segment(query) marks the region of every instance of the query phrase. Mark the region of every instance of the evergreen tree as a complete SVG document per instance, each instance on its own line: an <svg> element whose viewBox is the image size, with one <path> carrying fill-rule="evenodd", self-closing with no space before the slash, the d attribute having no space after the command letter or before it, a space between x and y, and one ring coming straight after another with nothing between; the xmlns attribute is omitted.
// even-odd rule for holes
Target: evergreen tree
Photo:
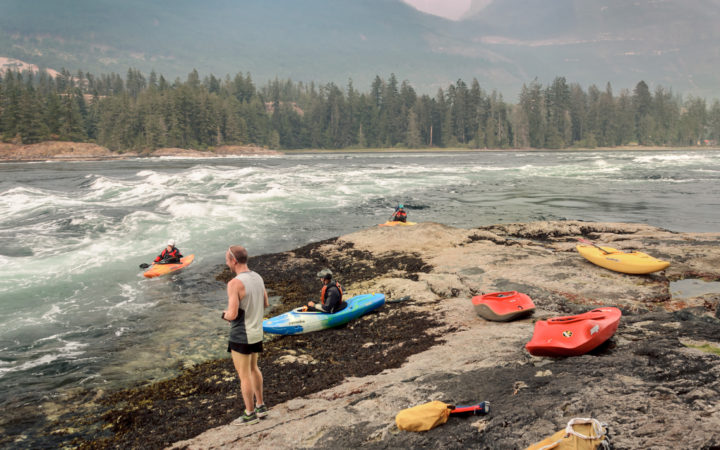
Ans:
<svg viewBox="0 0 720 450"><path fill-rule="evenodd" d="M153 90L157 90L158 88L158 78L157 73L153 70L152 70L149 77L148 84L149 89Z"/></svg>
<svg viewBox="0 0 720 450"><path fill-rule="evenodd" d="M637 139L639 143L644 145L650 143L652 133L654 133L655 125L655 121L650 118L652 103L652 98L648 86L644 81L640 81L636 86L633 92L633 104L635 112L635 119L637 134Z"/></svg>
<svg viewBox="0 0 720 450"><path fill-rule="evenodd" d="M540 148L544 145L546 136L545 106L541 85L536 79L528 86L523 85L520 95L520 105L527 119L528 127L528 135L530 146L536 148Z"/></svg>
<svg viewBox="0 0 720 450"><path fill-rule="evenodd" d="M20 136L24 144L33 144L48 139L49 135L49 131L42 120L41 115L40 101L37 97L34 89L30 83L21 94L19 105L19 113L17 123L17 132Z"/></svg>
<svg viewBox="0 0 720 450"><path fill-rule="evenodd" d="M48 127L48 132L53 139L57 139L60 131L60 122L62 107L61 97L54 92L45 97L45 107L43 113L43 123Z"/></svg>
<svg viewBox="0 0 720 450"><path fill-rule="evenodd" d="M685 113L682 117L683 129L684 131L680 140L690 146L701 145L706 130L707 118L707 107L704 99L694 97L690 97L685 104Z"/></svg>
<svg viewBox="0 0 720 450"><path fill-rule="evenodd" d="M669 145L674 141L677 134L677 130L680 113L680 108L678 102L674 99L671 91L666 89L659 85L655 90L652 100L652 114L658 125L656 132L657 134L655 141L661 145Z"/></svg>
<svg viewBox="0 0 720 450"><path fill-rule="evenodd" d="M605 92L600 94L597 107L597 118L598 132L597 137L599 145L604 147L614 145L617 138L617 129L615 105L611 86L608 82Z"/></svg>
<svg viewBox="0 0 720 450"><path fill-rule="evenodd" d="M579 84L570 84L570 94L569 105L571 128L571 143L575 144L585 139L585 134L587 126L588 107L587 102L587 95Z"/></svg>
<svg viewBox="0 0 720 450"><path fill-rule="evenodd" d="M572 125L570 118L570 89L564 77L556 77L551 86L545 90L545 97L547 117L547 128L546 145L550 148L563 148L570 144L572 133L571 129Z"/></svg>
<svg viewBox="0 0 720 450"><path fill-rule="evenodd" d="M408 121L408 127L407 132L406 143L407 147L412 148L419 148L421 145L421 140L420 131L419 127L417 123L417 115L414 108L410 110Z"/></svg>
<svg viewBox="0 0 720 450"><path fill-rule="evenodd" d="M278 132L276 130L272 130L270 134L270 136L268 144L271 149L279 149L280 147L280 140Z"/></svg>
<svg viewBox="0 0 720 450"><path fill-rule="evenodd" d="M635 128L635 123L634 116L635 112L632 98L628 90L623 90L617 100L616 116L617 120L616 139L613 145L625 145L635 140L637 135Z"/></svg>
<svg viewBox="0 0 720 450"><path fill-rule="evenodd" d="M720 101L714 100L710 109L708 116L708 139L715 141L714 146L720 141Z"/></svg>

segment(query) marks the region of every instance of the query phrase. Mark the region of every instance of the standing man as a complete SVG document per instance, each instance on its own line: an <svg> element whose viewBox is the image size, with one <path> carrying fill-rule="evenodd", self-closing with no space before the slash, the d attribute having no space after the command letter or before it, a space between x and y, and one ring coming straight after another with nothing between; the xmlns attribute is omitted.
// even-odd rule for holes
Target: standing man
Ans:
<svg viewBox="0 0 720 450"><path fill-rule="evenodd" d="M241 246L230 246L226 253L226 265L237 275L227 284L228 306L221 317L231 323L231 327L228 348L241 383L241 389L245 407L243 415L232 423L241 425L258 423L259 418L268 414L268 408L264 405L263 394L263 379L257 363L259 354L262 350L263 331L262 326L264 308L270 306L262 277L247 267L248 255L247 250Z"/></svg>

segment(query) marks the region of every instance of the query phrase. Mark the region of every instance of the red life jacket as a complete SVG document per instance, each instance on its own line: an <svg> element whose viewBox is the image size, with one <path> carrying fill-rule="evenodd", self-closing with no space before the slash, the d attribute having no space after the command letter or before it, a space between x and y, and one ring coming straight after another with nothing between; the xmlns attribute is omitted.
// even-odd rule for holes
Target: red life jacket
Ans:
<svg viewBox="0 0 720 450"><path fill-rule="evenodd" d="M326 284L328 285L324 285L321 291L321 295L320 296L321 302L324 306L325 300L327 296L327 289L333 285L329 284ZM335 280L334 285L339 291L341 298L341 302L343 293L341 285L337 282ZM332 280L331 283L333 282Z"/></svg>
<svg viewBox="0 0 720 450"><path fill-rule="evenodd" d="M394 216L394 220L397 221L405 221L407 217L407 213L406 212L402 210L398 210L395 214Z"/></svg>
<svg viewBox="0 0 720 450"><path fill-rule="evenodd" d="M155 263L166 259L180 259L182 256L179 251L176 247L173 247L172 251L168 252L167 248L163 249L160 255L155 259Z"/></svg>

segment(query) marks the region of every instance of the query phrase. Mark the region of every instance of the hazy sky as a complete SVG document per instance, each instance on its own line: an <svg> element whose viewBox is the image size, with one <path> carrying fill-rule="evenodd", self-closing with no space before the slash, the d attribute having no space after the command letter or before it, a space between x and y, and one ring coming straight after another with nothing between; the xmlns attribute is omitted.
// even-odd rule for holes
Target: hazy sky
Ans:
<svg viewBox="0 0 720 450"><path fill-rule="evenodd" d="M470 8L471 0L403 0L403 1L421 11L453 20L459 19Z"/></svg>

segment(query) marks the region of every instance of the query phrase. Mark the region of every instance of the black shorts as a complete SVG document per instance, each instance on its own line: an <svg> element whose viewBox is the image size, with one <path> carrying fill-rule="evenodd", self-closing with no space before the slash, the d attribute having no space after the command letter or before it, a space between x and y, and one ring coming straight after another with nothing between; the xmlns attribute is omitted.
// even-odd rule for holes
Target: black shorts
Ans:
<svg viewBox="0 0 720 450"><path fill-rule="evenodd" d="M234 351L243 354L248 355L254 353L261 353L263 350L262 341L253 344L249 344L237 343L229 341L227 351L229 352Z"/></svg>

